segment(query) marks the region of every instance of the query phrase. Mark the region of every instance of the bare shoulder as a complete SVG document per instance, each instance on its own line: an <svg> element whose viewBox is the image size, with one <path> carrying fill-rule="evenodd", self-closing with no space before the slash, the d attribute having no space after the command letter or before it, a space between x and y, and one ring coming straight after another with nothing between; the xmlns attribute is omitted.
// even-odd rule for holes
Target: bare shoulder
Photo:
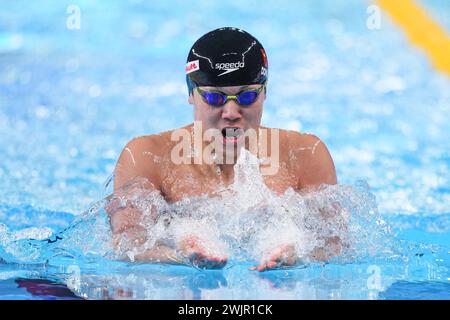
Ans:
<svg viewBox="0 0 450 320"><path fill-rule="evenodd" d="M325 143L316 135L307 133L301 133L294 131L285 131L284 129L282 134L285 138L288 149L289 159L295 163L293 167L299 179L299 188L302 189L314 188L322 184L337 184L337 178L334 163L331 155Z"/></svg>
<svg viewBox="0 0 450 320"><path fill-rule="evenodd" d="M169 155L173 142L171 138L174 132L181 129L189 130L190 124L186 127L156 134L141 136L134 138L127 143L123 149L117 162L115 170L114 187L115 190L137 177L142 177L147 179L156 189L160 189L161 183L161 169L163 163Z"/></svg>
<svg viewBox="0 0 450 320"><path fill-rule="evenodd" d="M160 185L159 172L159 167L167 142L165 136L162 134L155 134L136 137L128 142L123 149L116 164L114 184L114 189L119 188L128 182L138 177L142 177L148 179L156 187Z"/></svg>
<svg viewBox="0 0 450 320"><path fill-rule="evenodd" d="M282 130L281 136L284 136L290 148L293 148L294 151L303 152L307 151L311 154L315 154L318 148L322 147L322 149L326 147L324 143L320 138L313 134L307 133L301 133L296 131L290 130Z"/></svg>
<svg viewBox="0 0 450 320"><path fill-rule="evenodd" d="M124 151L128 149L139 152L140 151L144 152L145 155L162 155L168 143L167 132L161 133L136 137L129 141L123 149Z"/></svg>

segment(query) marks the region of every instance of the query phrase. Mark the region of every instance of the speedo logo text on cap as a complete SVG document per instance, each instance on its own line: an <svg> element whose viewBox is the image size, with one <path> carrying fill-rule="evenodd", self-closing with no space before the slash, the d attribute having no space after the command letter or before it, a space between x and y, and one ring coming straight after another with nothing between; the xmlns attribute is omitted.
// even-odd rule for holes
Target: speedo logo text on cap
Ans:
<svg viewBox="0 0 450 320"><path fill-rule="evenodd" d="M215 69L220 70L226 70L226 71L218 75L219 76L225 75L225 74L233 72L241 68L243 68L245 67L245 63L241 61L242 62L228 63L216 63L215 65Z"/></svg>

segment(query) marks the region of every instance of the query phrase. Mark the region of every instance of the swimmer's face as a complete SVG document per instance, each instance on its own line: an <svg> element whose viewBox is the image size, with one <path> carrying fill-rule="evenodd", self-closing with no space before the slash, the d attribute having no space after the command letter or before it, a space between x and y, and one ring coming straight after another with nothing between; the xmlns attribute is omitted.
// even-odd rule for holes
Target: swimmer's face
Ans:
<svg viewBox="0 0 450 320"><path fill-rule="evenodd" d="M259 94L255 102L247 106L240 106L236 100L228 100L223 106L219 107L212 106L205 102L202 97L195 88L190 96L188 102L194 106L194 120L203 122L202 123L203 130L213 129L217 129L221 131L229 127L241 129L245 131L251 128L256 130L260 125L262 115L263 105L265 98L265 90L262 90ZM257 89L261 87L260 83L255 85L224 87L215 87L203 86L199 88L208 91L219 91L229 95L234 95L245 89Z"/></svg>

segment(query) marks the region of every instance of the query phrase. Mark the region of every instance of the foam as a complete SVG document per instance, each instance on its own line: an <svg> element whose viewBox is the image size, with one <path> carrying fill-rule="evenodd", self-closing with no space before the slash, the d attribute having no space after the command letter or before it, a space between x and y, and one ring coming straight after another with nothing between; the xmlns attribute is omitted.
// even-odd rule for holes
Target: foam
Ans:
<svg viewBox="0 0 450 320"><path fill-rule="evenodd" d="M219 255L226 255L245 260L260 260L281 245L292 244L304 264L314 260L311 256L319 248L326 257L336 256L335 247L329 245L329 238L340 238L338 251L342 261L348 261L366 255L373 256L395 253L394 242L386 243L393 237L386 223L379 214L374 197L369 191L367 184L362 183L356 186L324 186L314 193L299 193L290 189L280 196L268 189L259 171L257 159L249 152L243 151L235 167L235 182L221 191L219 196L211 197L205 196L187 197L174 204L167 204L158 192L148 193L145 199L134 196L129 200L144 213L140 225L145 228L147 241L141 245L130 249L135 255L153 247L160 241L173 246L178 239L191 235L198 236L207 250ZM149 208L152 204L156 206L159 216L157 220L149 219ZM140 179L127 187L136 190L144 182ZM121 245L123 255L128 245Z"/></svg>
<svg viewBox="0 0 450 320"><path fill-rule="evenodd" d="M353 262L359 259L382 257L394 258L399 256L399 247L386 223L378 212L376 200L365 182L358 183L354 186L344 185L323 186L314 192L306 193L290 189L278 196L266 186L258 167L258 159L244 149L235 167L235 182L213 197L204 196L188 197L169 205L157 191L150 191L146 188L147 180L143 178L134 179L118 192L96 203L83 214L79 215L69 227L51 237L49 241L38 241L47 230L41 229L41 237L36 237L37 230L19 231L13 236L4 225L0 225L0 237L3 249L7 254L0 256L6 261L15 259L21 262L44 261L65 253L81 259L87 256L134 260L135 256L162 244L173 247L184 237L195 235L207 252L237 260L260 261L278 247L288 244L293 247L302 264L320 261ZM109 216L118 210L131 204L140 214L139 226L143 231L135 237L118 237L114 248ZM173 260L186 263L180 254ZM145 241L135 241L141 235ZM337 245L330 240L339 238ZM104 209L109 208L109 215ZM27 235L34 239L26 239Z"/></svg>

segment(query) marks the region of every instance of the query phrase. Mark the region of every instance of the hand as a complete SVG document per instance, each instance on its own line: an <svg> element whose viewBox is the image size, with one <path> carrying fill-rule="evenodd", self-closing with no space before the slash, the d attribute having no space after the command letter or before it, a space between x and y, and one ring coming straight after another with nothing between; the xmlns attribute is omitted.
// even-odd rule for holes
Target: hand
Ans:
<svg viewBox="0 0 450 320"><path fill-rule="evenodd" d="M221 255L217 255L208 251L201 243L200 239L193 235L189 235L180 240L179 247L181 252L184 258L188 260L188 263L198 268L205 269L222 269L226 265L227 261L227 256Z"/></svg>
<svg viewBox="0 0 450 320"><path fill-rule="evenodd" d="M299 259L296 253L295 246L292 244L284 244L277 247L268 257L263 259L260 265L253 267L248 268L251 270L257 270L261 272L263 271L285 267L290 267L294 266L298 263Z"/></svg>

